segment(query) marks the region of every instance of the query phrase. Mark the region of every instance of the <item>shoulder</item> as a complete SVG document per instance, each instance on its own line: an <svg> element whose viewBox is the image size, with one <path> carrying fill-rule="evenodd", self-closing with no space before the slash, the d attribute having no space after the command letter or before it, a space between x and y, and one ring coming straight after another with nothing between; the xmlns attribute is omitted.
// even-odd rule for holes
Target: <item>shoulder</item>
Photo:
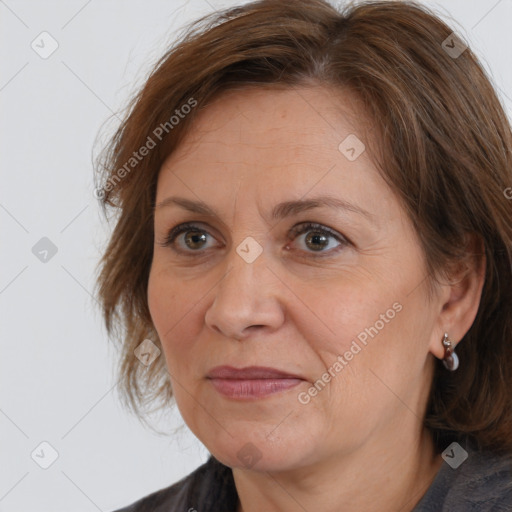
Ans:
<svg viewBox="0 0 512 512"><path fill-rule="evenodd" d="M487 512L510 512L512 508L512 455L505 455L487 451L481 451L471 448L466 448L468 455L467 459L457 468L453 468L445 462L427 492L413 512L428 512L435 511L466 512L470 511Z"/></svg>
<svg viewBox="0 0 512 512"><path fill-rule="evenodd" d="M448 496L452 504L465 502L472 507L464 510L473 510L495 512L512 511L512 455L501 455L486 451L471 451L472 462L465 468L461 467L462 471L455 481L452 493Z"/></svg>
<svg viewBox="0 0 512 512"><path fill-rule="evenodd" d="M115 512L172 512L176 511L185 512L193 512L198 511L205 512L217 510L219 505L227 512L235 511L238 499L231 469L221 463L211 455L207 462L179 481L167 487L152 493L124 508L116 510Z"/></svg>

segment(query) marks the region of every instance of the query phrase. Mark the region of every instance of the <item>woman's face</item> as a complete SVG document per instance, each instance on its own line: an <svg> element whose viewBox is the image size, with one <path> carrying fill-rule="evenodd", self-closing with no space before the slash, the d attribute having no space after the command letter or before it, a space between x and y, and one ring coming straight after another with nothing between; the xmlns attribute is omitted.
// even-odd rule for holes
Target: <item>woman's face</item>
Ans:
<svg viewBox="0 0 512 512"><path fill-rule="evenodd" d="M439 300L428 302L423 254L411 223L362 146L366 138L353 96L336 97L324 87L304 87L293 90L244 89L224 94L204 110L177 151L164 162L158 180L155 219L155 245L148 290L151 315L162 344L176 401L185 422L214 456L232 467L254 466L262 471L296 468L371 445L388 450L395 444L417 435L432 376L432 356L443 334L438 322ZM283 374L226 375L211 372L222 365L237 369L253 366L274 368ZM167 240L170 230L183 223L190 224L171 240ZM200 203L209 209L191 211L192 203Z"/></svg>

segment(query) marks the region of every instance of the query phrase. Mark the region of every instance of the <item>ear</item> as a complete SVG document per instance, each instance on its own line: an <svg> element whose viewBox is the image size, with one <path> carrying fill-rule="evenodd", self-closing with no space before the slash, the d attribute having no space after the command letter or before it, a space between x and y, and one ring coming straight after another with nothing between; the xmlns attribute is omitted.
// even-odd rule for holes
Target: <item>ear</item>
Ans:
<svg viewBox="0 0 512 512"><path fill-rule="evenodd" d="M431 339L429 349L434 356L440 359L444 358L444 348L441 341L445 332L455 346L468 331L475 320L478 310L485 278L486 259L483 241L479 235L473 233L467 235L466 252L467 257L454 263L447 272L447 283L440 283L438 298L439 310L436 327L433 331L433 339Z"/></svg>

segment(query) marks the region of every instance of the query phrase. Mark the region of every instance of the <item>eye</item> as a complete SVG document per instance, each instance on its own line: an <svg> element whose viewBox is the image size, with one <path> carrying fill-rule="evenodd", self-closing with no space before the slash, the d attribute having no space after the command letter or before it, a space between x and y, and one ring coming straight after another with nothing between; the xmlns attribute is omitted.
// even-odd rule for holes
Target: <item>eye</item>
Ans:
<svg viewBox="0 0 512 512"><path fill-rule="evenodd" d="M308 252L315 257L321 257L326 256L333 252L336 252L350 243L345 237L325 226L315 223L303 223L292 228L288 235L289 240L302 242L303 246L300 250L304 252ZM209 232L192 223L183 223L172 228L160 245L164 247L172 247L177 253L187 253L190 255L195 252L199 255L205 252L204 249L209 249L215 246L213 242L214 238Z"/></svg>
<svg viewBox="0 0 512 512"><path fill-rule="evenodd" d="M201 249L208 249L212 247L212 245L208 246L209 239L213 239L213 237L206 231L194 224L185 223L173 227L160 245L164 247L172 246L178 252L205 252Z"/></svg>
<svg viewBox="0 0 512 512"><path fill-rule="evenodd" d="M305 223L294 227L290 232L290 239L297 240L302 243L304 248L300 249L309 252L315 252L320 254L314 255L322 257L328 253L336 252L350 243L350 242L338 233L322 225L315 223Z"/></svg>

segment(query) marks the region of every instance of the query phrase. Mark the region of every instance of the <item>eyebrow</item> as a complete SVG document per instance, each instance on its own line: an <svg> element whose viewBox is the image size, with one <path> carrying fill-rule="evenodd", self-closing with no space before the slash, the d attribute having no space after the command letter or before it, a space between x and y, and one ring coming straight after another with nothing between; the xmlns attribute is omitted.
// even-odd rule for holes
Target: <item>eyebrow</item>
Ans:
<svg viewBox="0 0 512 512"><path fill-rule="evenodd" d="M279 220L289 216L295 215L304 211L308 211L315 208L324 207L335 209L340 209L361 215L373 222L375 219L375 215L360 207L345 200L335 197L327 195L323 195L312 198L281 202L273 208L270 216L271 220ZM177 196L173 196L163 200L155 205L154 210L168 206L177 205L190 212L213 217L220 217L217 211L202 201L195 201Z"/></svg>

